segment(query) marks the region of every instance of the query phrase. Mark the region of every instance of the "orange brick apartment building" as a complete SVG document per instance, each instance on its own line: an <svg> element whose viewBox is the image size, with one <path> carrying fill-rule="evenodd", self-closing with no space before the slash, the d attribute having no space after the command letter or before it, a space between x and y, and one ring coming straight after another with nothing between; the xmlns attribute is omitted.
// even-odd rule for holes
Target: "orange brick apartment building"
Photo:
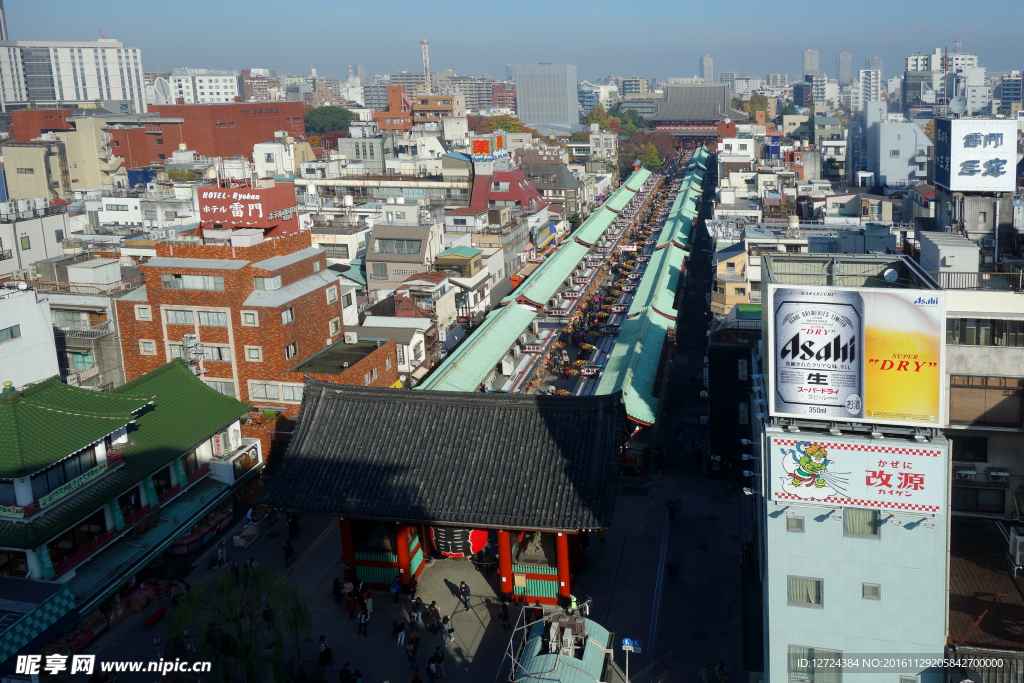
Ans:
<svg viewBox="0 0 1024 683"><path fill-rule="evenodd" d="M196 335L202 347L199 359L200 377L218 391L258 405L283 406L300 404L304 376L336 383L385 387L398 383L395 342L345 344L341 308L355 303L341 300L335 274L328 270L324 253L312 246L310 233L304 232L247 246L156 244L157 256L141 266L146 284L117 301L121 342L127 379L133 379L177 357L189 358L185 335Z"/></svg>

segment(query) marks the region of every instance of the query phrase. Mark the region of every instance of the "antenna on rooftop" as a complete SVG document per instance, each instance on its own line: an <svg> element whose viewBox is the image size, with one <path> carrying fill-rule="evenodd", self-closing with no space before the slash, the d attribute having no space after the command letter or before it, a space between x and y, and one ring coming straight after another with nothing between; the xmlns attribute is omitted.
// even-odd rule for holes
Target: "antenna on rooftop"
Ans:
<svg viewBox="0 0 1024 683"><path fill-rule="evenodd" d="M429 40L425 39L421 40L424 77L424 87L425 93L429 95L431 92L431 85L429 59Z"/></svg>

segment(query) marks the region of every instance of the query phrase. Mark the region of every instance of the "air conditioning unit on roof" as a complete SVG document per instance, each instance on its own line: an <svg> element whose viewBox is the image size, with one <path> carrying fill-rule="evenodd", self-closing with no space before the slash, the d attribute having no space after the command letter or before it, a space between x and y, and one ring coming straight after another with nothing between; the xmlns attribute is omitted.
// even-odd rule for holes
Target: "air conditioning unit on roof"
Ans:
<svg viewBox="0 0 1024 683"><path fill-rule="evenodd" d="M358 343L358 333L354 332L346 331L344 335L344 340L346 344L354 344Z"/></svg>

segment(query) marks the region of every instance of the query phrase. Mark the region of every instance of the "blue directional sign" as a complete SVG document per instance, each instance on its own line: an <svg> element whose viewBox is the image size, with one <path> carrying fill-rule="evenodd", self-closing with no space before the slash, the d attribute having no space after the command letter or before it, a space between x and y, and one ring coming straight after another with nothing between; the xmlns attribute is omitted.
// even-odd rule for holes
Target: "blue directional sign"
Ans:
<svg viewBox="0 0 1024 683"><path fill-rule="evenodd" d="M633 644L631 640L627 638L622 639L622 645L625 647L633 646L631 645Z"/></svg>

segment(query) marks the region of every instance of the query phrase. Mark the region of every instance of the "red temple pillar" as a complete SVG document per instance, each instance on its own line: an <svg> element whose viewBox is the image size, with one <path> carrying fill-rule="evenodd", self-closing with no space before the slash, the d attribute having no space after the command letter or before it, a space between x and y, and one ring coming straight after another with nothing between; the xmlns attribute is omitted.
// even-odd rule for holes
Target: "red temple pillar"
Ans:
<svg viewBox="0 0 1024 683"><path fill-rule="evenodd" d="M562 532L558 532L556 536L556 544L558 571L559 591L559 595L567 598L570 594L570 574L568 540L566 534Z"/></svg>
<svg viewBox="0 0 1024 683"><path fill-rule="evenodd" d="M426 524L420 524L420 538L423 551L424 557L428 557L432 555L434 550L430 525Z"/></svg>
<svg viewBox="0 0 1024 683"><path fill-rule="evenodd" d="M501 591L503 595L511 596L514 592L514 580L512 570L511 540L509 531L500 530L497 532L498 542L499 566L499 572L501 583Z"/></svg>
<svg viewBox="0 0 1024 683"><path fill-rule="evenodd" d="M409 548L409 529L407 524L401 523L396 523L396 551L398 558L400 582L404 585L408 584L410 580L411 562Z"/></svg>
<svg viewBox="0 0 1024 683"><path fill-rule="evenodd" d="M339 524L342 546L342 561L349 568L345 570L345 576L354 582L357 578L356 571L356 562L352 532L350 520L345 518L339 518Z"/></svg>

